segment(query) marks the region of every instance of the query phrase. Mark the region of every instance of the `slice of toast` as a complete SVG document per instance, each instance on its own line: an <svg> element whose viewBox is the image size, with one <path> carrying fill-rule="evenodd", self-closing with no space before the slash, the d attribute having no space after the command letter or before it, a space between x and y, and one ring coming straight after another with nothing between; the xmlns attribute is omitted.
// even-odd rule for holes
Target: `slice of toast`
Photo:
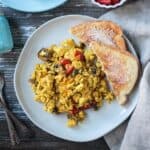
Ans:
<svg viewBox="0 0 150 150"><path fill-rule="evenodd" d="M106 44L102 44L92 41L94 42L90 42L89 46L94 52L97 56L102 64L103 69L106 74L107 77L115 95L120 105L124 104L127 100L127 95L130 93L134 86L136 82L138 75L138 62L134 56L127 51L120 51L115 48L110 47L105 45Z"/></svg>
<svg viewBox="0 0 150 150"><path fill-rule="evenodd" d="M92 41L96 41L100 43L103 43L109 46L111 46L115 48L117 48L117 50L126 50L126 47L125 42L123 38L123 33L121 28L116 24L110 21L91 21L93 22L88 22L80 24L75 26L70 29L70 32L78 38L79 38L81 42L86 43L88 43Z"/></svg>

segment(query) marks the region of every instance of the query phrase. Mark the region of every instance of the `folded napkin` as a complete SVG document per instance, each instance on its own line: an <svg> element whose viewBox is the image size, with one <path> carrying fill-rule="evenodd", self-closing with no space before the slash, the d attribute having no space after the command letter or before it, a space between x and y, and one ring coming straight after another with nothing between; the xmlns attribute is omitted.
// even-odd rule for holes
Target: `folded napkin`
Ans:
<svg viewBox="0 0 150 150"><path fill-rule="evenodd" d="M149 17L150 11L150 0L138 0L118 9L111 11L100 17L100 19L105 19L114 21L120 25L121 25L127 35L134 46L138 55L139 55L142 66L144 72L141 79L139 91L140 94L137 106L135 110L129 120L124 123L116 129L104 137L111 150L150 150L150 61L149 63L150 57L150 15Z"/></svg>

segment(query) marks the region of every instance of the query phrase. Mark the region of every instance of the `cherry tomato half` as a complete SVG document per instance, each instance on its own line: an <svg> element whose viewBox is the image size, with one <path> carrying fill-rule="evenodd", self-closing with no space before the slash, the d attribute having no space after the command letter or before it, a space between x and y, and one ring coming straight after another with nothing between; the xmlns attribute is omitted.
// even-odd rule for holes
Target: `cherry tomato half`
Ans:
<svg viewBox="0 0 150 150"><path fill-rule="evenodd" d="M71 60L69 59L67 59L63 58L60 62L60 64L64 66L68 64L71 64Z"/></svg>
<svg viewBox="0 0 150 150"><path fill-rule="evenodd" d="M71 74L73 72L74 68L71 64L67 64L65 65L66 73L67 75Z"/></svg>
<svg viewBox="0 0 150 150"><path fill-rule="evenodd" d="M75 52L75 56L77 60L84 61L85 59L84 55L81 51L77 50Z"/></svg>

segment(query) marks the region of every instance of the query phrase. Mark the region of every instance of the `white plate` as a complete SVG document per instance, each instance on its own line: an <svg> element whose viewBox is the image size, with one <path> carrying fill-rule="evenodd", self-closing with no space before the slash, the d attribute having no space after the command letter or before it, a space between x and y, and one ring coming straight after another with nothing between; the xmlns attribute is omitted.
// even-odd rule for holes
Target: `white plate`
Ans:
<svg viewBox="0 0 150 150"><path fill-rule="evenodd" d="M110 104L105 104L101 109L97 111L89 110L87 117L81 124L74 128L68 128L66 125L67 118L66 115L58 115L50 114L44 111L41 104L34 101L34 95L29 84L28 80L34 68L35 64L40 63L37 57L37 53L41 48L50 46L51 44L58 43L67 38L72 38L68 31L70 27L83 22L93 20L95 19L87 16L75 15L70 15L56 18L47 22L37 29L28 40L25 45L19 58L16 68L14 77L14 81L15 89L18 100L25 112L32 122L40 128L49 133L58 137L68 140L81 142L90 141L101 137L115 128L125 120L131 113L135 107L137 102L137 96L138 96L136 92L132 92L130 99L127 105L121 106L115 101Z"/></svg>

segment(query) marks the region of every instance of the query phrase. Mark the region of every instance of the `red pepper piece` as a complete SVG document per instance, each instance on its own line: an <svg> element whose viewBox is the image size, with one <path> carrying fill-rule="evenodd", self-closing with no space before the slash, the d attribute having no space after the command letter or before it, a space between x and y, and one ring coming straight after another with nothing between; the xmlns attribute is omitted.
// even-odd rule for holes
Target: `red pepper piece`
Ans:
<svg viewBox="0 0 150 150"><path fill-rule="evenodd" d="M84 109L88 109L91 108L91 104L86 104L84 107Z"/></svg>
<svg viewBox="0 0 150 150"><path fill-rule="evenodd" d="M81 51L77 50L75 52L75 56L77 60L84 61L85 59L84 55Z"/></svg>
<svg viewBox="0 0 150 150"><path fill-rule="evenodd" d="M120 2L120 0L111 0L111 4L113 5Z"/></svg>
<svg viewBox="0 0 150 150"><path fill-rule="evenodd" d="M63 58L60 62L60 64L64 66L68 64L72 64L71 63L70 59L67 59Z"/></svg>
<svg viewBox="0 0 150 150"><path fill-rule="evenodd" d="M74 68L71 64L67 64L65 65L66 73L67 75L71 74L73 72Z"/></svg>
<svg viewBox="0 0 150 150"><path fill-rule="evenodd" d="M79 111L76 107L72 107L74 108L69 112L73 115L76 115Z"/></svg>
<svg viewBox="0 0 150 150"><path fill-rule="evenodd" d="M83 110L91 108L92 105L91 104L87 104L85 105L81 107L80 106L80 110Z"/></svg>

